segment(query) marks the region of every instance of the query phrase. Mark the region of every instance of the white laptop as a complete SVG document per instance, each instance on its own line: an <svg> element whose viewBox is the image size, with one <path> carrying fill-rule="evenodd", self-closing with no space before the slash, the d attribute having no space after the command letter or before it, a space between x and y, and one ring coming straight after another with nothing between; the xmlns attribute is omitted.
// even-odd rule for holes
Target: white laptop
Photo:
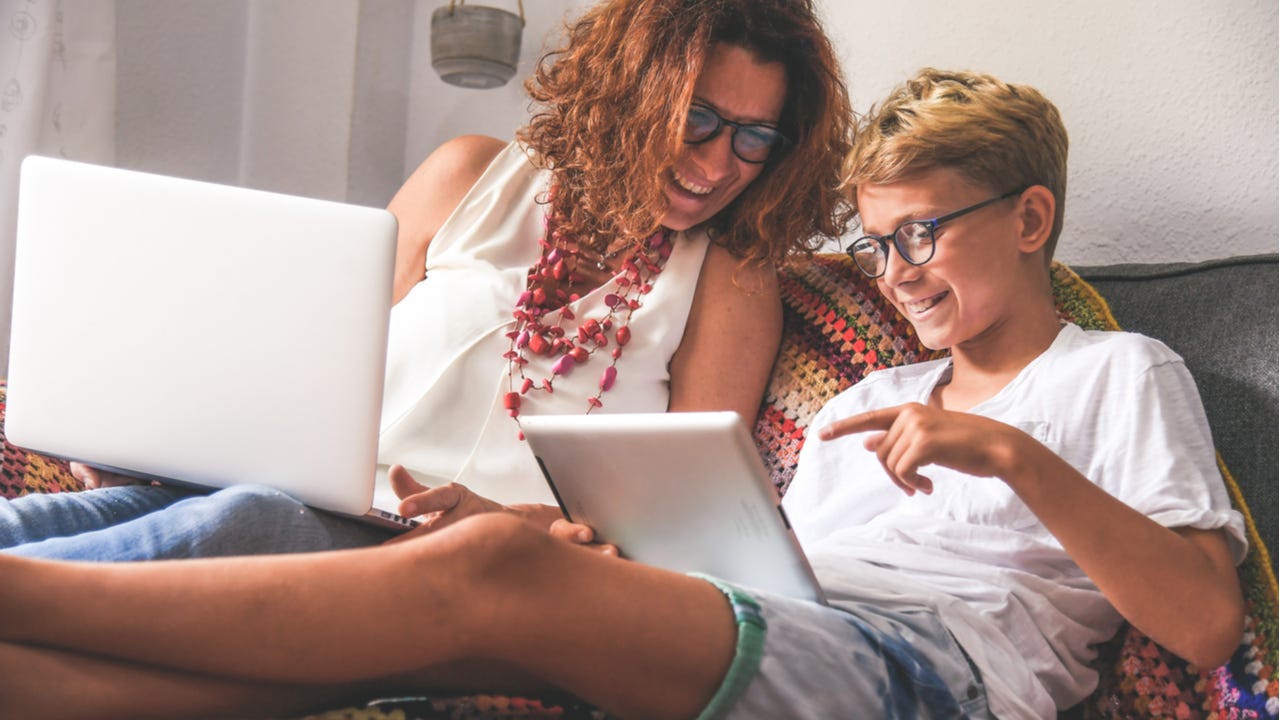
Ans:
<svg viewBox="0 0 1280 720"><path fill-rule="evenodd" d="M396 218L383 210L33 156L21 165L5 434L14 445L140 477L216 488L245 482L272 485L317 508L397 526L407 522L388 512L372 510L378 429L391 298L396 231Z"/></svg>
<svg viewBox="0 0 1280 720"><path fill-rule="evenodd" d="M600 541L615 544L623 555L636 561L679 572L701 572L742 585L825 604L825 598L780 505L780 500L748 431L735 412L535 416L520 416L522 429L567 519L594 527Z"/></svg>

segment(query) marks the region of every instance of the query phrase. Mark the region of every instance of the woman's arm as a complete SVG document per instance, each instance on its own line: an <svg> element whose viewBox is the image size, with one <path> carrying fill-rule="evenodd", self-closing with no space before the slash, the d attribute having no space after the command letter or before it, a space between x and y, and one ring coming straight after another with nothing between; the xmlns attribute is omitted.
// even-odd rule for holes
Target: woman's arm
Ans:
<svg viewBox="0 0 1280 720"><path fill-rule="evenodd" d="M393 303L399 302L424 276L426 250L439 229L499 152L505 147L505 143L487 136L469 135L449 140L430 154L401 187L389 203L388 208L397 218L399 225L395 269Z"/></svg>
<svg viewBox="0 0 1280 720"><path fill-rule="evenodd" d="M668 411L732 410L738 412L749 426L755 421L780 342L782 313L775 270L772 265L744 265L726 249L713 243L708 249L682 340L670 363L671 385Z"/></svg>

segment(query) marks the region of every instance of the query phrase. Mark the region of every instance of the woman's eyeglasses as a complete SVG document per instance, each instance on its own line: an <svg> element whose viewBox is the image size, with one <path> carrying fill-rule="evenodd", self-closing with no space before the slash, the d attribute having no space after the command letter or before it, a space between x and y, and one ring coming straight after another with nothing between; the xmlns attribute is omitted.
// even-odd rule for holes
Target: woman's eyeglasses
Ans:
<svg viewBox="0 0 1280 720"><path fill-rule="evenodd" d="M698 144L709 141L716 137L725 126L731 127L731 147L735 156L745 162L753 164L761 164L767 161L775 150L786 146L790 141L776 128L766 125L754 123L739 123L725 119L710 107L695 103L690 106L687 117L685 131L685 143L690 144Z"/></svg>

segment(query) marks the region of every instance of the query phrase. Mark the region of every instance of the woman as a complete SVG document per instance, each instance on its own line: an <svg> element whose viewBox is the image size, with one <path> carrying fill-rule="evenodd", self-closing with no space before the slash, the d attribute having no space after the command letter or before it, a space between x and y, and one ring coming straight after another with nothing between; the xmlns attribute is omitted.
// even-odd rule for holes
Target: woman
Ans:
<svg viewBox="0 0 1280 720"><path fill-rule="evenodd" d="M839 163L848 145L851 113L834 56L807 3L613 0L589 9L569 30L567 46L542 62L528 89L540 108L514 144L467 136L442 145L412 176L390 204L401 226L379 462L388 473L409 514L425 516L428 531L476 511L507 506L548 525L558 514L519 433L520 413L729 410L754 418L778 342L780 313L772 267L794 250L841 232L849 212L840 199ZM381 530L311 510L274 491L245 485L205 496L172 487L123 485L90 492L31 497L0 505L0 545L13 553L47 558L120 560L323 550L375 544L389 537ZM120 482L76 466L90 488Z"/></svg>

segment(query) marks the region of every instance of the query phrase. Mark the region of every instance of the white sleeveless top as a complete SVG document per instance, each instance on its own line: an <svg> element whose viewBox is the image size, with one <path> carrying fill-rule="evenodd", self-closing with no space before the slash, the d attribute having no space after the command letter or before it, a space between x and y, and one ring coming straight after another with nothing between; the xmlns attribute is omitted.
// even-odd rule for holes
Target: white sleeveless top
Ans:
<svg viewBox="0 0 1280 720"><path fill-rule="evenodd" d="M521 145L513 142L497 156L433 238L426 256L426 276L392 309L378 461L380 493L386 493L385 467L398 462L428 486L457 481L482 495L504 503L556 504L526 444L517 437L519 428L503 407L503 396L509 390L507 353L517 297L526 289L528 269L539 259L545 207L536 202L548 188L550 172L534 168ZM672 255L629 322L632 338L618 362L616 384L601 397L604 406L592 412L664 412L669 400L669 361L680 343L708 244L705 232L676 233ZM521 415L584 413L611 358L603 351L569 373L555 379L555 393L532 391L523 397ZM611 280L569 306L579 320L565 323L566 328L607 313L603 298L615 287ZM526 375L538 379L551 376L549 359L527 352Z"/></svg>

